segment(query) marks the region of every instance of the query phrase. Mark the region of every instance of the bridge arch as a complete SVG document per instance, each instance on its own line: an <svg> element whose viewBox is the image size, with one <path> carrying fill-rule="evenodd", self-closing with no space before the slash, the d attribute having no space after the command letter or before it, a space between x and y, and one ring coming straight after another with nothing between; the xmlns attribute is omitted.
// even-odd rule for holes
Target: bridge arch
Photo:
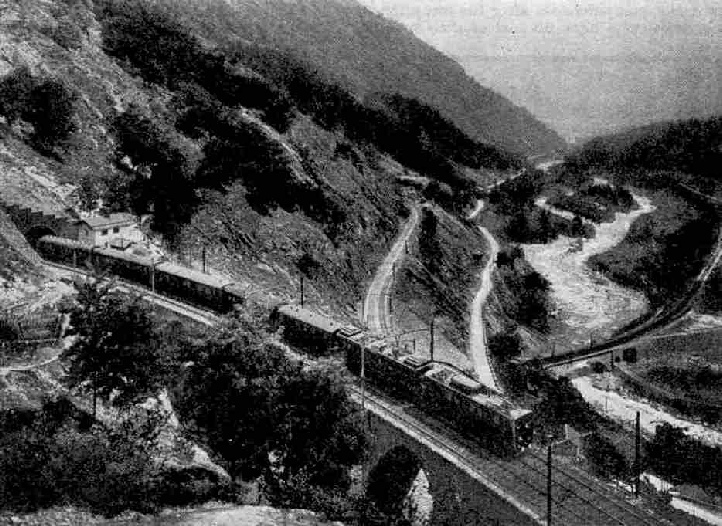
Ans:
<svg viewBox="0 0 722 526"><path fill-rule="evenodd" d="M430 492L429 483L422 459L413 451L404 445L398 445L388 450L376 463L370 470L367 488L367 494L380 510L391 516L405 519L411 524L417 526L428 525L431 516L433 507L433 498Z"/></svg>
<svg viewBox="0 0 722 526"><path fill-rule="evenodd" d="M51 228L47 226L41 225L37 225L29 228L25 233L25 238L29 241L31 245L35 246L42 237L48 235L57 236L57 233Z"/></svg>
<svg viewBox="0 0 722 526"><path fill-rule="evenodd" d="M468 526L513 524L517 526L538 526L539 522L522 511L486 486L474 475L446 459L443 455L436 452L382 418L372 413L368 413L368 430L373 442L365 463L367 476L366 487L369 499L379 504L371 495L378 494L379 488L370 487L378 476L371 473L385 465L398 465L393 460L404 456L411 459L418 467L415 476L419 473L425 474L428 481L427 489L431 504L429 511L430 516L426 524L430 526ZM401 478L400 486L407 488L413 484L409 480L413 475L406 475ZM394 497L388 499L394 506L398 506L400 489ZM425 523L411 520L414 526ZM403 518L404 504L402 496L401 509ZM414 471L412 466L407 472Z"/></svg>

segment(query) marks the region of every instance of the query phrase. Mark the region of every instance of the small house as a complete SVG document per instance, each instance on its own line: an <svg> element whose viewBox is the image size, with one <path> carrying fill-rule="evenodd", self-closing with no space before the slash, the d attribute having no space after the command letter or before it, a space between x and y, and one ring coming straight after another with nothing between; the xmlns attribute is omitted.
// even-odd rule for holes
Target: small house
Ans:
<svg viewBox="0 0 722 526"><path fill-rule="evenodd" d="M86 217L80 220L78 230L78 240L82 242L91 244L95 246L103 246L124 249L131 243L143 241L144 237L138 225L138 220L136 216L128 213L113 213L105 215L99 215Z"/></svg>

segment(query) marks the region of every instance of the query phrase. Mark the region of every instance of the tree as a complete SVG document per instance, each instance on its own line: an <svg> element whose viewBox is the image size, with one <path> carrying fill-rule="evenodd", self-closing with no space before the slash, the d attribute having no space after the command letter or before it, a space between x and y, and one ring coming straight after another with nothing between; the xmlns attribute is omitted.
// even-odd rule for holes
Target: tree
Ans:
<svg viewBox="0 0 722 526"><path fill-rule="evenodd" d="M358 412L349 399L340 379L333 371L327 369L303 370L283 387L283 391L278 401L278 406L282 414L281 434L276 443L276 448L282 458L286 477L306 472L310 484L328 488L348 489L348 469L359 462L366 448L366 438L361 428Z"/></svg>
<svg viewBox="0 0 722 526"><path fill-rule="evenodd" d="M175 405L184 421L224 460L233 475L251 478L262 476L273 500L298 507L306 497L313 502L322 493L331 498L334 494L346 491L350 482L347 474L350 467L358 462L365 450L366 442L355 411L339 380L327 370L304 370L300 364L290 360L283 351L262 328L260 318L253 313L243 312L232 319L219 331L202 342L187 349L194 362L188 367Z"/></svg>
<svg viewBox="0 0 722 526"><path fill-rule="evenodd" d="M622 479L627 475L629 467L624 456L609 439L597 432L592 432L587 439L585 453L594 470L603 475Z"/></svg>
<svg viewBox="0 0 722 526"><path fill-rule="evenodd" d="M77 129L74 121L75 107L78 95L63 82L53 79L49 79L38 85L31 93L30 104L25 113L25 118L34 125L33 141L39 150L45 152L50 152L54 147L62 145L72 134Z"/></svg>
<svg viewBox="0 0 722 526"><path fill-rule="evenodd" d="M232 474L248 477L259 476L268 466L268 458L273 446L274 433L282 424L275 403L279 396L282 385L290 380L291 373L300 366L291 362L280 348L272 345L263 330L260 319L246 313L228 321L220 330L203 341L190 346L187 351L192 363L188 368L183 379L181 393L175 405L182 417L212 449L226 461Z"/></svg>
<svg viewBox="0 0 722 526"><path fill-rule="evenodd" d="M522 343L521 338L517 332L513 330L508 330L506 331L492 336L489 340L488 346L491 353L501 359L506 360L516 357L522 352Z"/></svg>
<svg viewBox="0 0 722 526"><path fill-rule="evenodd" d="M129 297L113 289L114 282L95 277L75 282L77 293L74 305L69 310L71 328L77 339L63 354L70 364L66 379L67 384L73 388L86 388L92 390L95 415L98 398L111 401L116 405L125 406L145 396L156 394L164 387L167 378L170 359L163 354L151 313L140 297Z"/></svg>
<svg viewBox="0 0 722 526"><path fill-rule="evenodd" d="M0 438L0 508L29 511L40 508L71 504L90 507L94 511L114 516L127 508L147 512L154 509L158 499L158 466L152 457L152 447L157 435L157 415L151 411L139 411L124 421L115 422L109 426L93 423L91 418L66 398L46 401L41 410L23 415L23 419L14 423L3 422Z"/></svg>
<svg viewBox="0 0 722 526"><path fill-rule="evenodd" d="M24 66L15 69L0 80L0 112L11 124L21 118L29 105L32 92L36 85L36 81L32 76L28 67Z"/></svg>

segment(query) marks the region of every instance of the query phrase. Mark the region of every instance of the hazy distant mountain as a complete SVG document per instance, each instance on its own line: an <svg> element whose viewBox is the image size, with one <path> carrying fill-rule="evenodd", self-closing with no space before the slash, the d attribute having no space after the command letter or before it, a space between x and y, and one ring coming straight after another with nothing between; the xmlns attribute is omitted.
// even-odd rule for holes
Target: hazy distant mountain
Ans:
<svg viewBox="0 0 722 526"><path fill-rule="evenodd" d="M377 93L397 93L420 100L437 108L472 138L527 155L546 152L565 147L563 139L529 113L495 92L483 87L465 73L459 64L414 36L410 31L351 0L149 0L165 7L183 18L184 23L194 25L197 32L216 44L231 44L239 41L250 42L288 50L318 67L319 73L335 78L361 98Z"/></svg>

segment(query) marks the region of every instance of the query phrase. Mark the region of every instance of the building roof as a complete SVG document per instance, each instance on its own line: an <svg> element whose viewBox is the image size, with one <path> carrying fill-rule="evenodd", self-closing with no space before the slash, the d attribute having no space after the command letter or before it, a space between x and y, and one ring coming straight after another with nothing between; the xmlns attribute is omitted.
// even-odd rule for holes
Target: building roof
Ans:
<svg viewBox="0 0 722 526"><path fill-rule="evenodd" d="M108 215L100 215L87 217L82 219L82 222L86 223L91 229L96 230L106 229L107 228L117 226L129 226L137 223L137 217L128 213L113 213Z"/></svg>

